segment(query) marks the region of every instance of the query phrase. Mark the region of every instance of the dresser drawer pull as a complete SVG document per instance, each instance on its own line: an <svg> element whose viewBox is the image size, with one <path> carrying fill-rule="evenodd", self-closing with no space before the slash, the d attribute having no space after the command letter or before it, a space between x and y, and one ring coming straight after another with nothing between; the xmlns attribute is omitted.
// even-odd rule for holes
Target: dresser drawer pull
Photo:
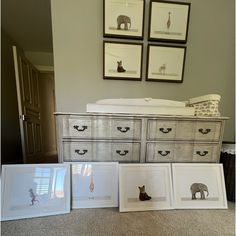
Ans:
<svg viewBox="0 0 236 236"><path fill-rule="evenodd" d="M131 129L128 127L117 127L117 131L118 130L123 133L127 132L127 131Z"/></svg>
<svg viewBox="0 0 236 236"><path fill-rule="evenodd" d="M203 134L207 134L212 130L210 129L202 129L202 128L198 130L198 131Z"/></svg>
<svg viewBox="0 0 236 236"><path fill-rule="evenodd" d="M79 155L83 155L89 151L85 149L81 151L80 149L76 149L75 152L76 153Z"/></svg>
<svg viewBox="0 0 236 236"><path fill-rule="evenodd" d="M200 156L206 156L208 153L208 151L196 151L196 155L197 154Z"/></svg>
<svg viewBox="0 0 236 236"><path fill-rule="evenodd" d="M171 153L170 152L170 151L158 151L158 153L162 156L166 156Z"/></svg>
<svg viewBox="0 0 236 236"><path fill-rule="evenodd" d="M117 151L115 152L121 156L126 156L124 155L128 154L129 151L128 150L124 150L123 152L120 150L116 150Z"/></svg>
<svg viewBox="0 0 236 236"><path fill-rule="evenodd" d="M85 126L81 126L83 127L81 128L80 129L78 125L74 125L73 128L77 130L79 132L84 131L89 127Z"/></svg>
<svg viewBox="0 0 236 236"><path fill-rule="evenodd" d="M172 132L172 128L162 128L158 129L163 133L165 133L165 134L170 132L171 130Z"/></svg>

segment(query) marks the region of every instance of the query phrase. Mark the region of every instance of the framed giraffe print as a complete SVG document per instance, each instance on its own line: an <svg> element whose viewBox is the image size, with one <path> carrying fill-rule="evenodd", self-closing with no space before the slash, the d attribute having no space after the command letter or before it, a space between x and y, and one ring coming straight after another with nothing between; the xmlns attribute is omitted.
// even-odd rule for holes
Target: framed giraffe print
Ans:
<svg viewBox="0 0 236 236"><path fill-rule="evenodd" d="M175 46L157 45L149 44L148 46L147 57L147 64L146 81L167 82L182 83L183 81L184 69L185 62L186 48L185 46Z"/></svg>
<svg viewBox="0 0 236 236"><path fill-rule="evenodd" d="M174 195L174 208L177 209L228 209L226 194L224 177L222 164L206 163L172 163L172 171Z"/></svg>
<svg viewBox="0 0 236 236"><path fill-rule="evenodd" d="M93 208L114 207L118 207L118 162L71 162L72 180L72 209L81 208Z"/></svg>
<svg viewBox="0 0 236 236"><path fill-rule="evenodd" d="M61 164L35 164L3 165L2 170L1 202L2 208L1 217L1 221L45 216L63 214L70 212L70 165L65 163Z"/></svg>
<svg viewBox="0 0 236 236"><path fill-rule="evenodd" d="M149 37L148 35L149 40L158 41L169 42L182 43L186 43L187 41L188 30L189 22L190 9L191 3L182 2L162 1L151 0L150 2L149 25Z"/></svg>
<svg viewBox="0 0 236 236"><path fill-rule="evenodd" d="M103 31L104 37L109 37L139 39L143 39L144 25L145 0L103 0Z"/></svg>
<svg viewBox="0 0 236 236"><path fill-rule="evenodd" d="M139 43L134 43L114 42L110 42L104 41L103 48L103 54L104 52L103 61L103 79L125 80L140 81L142 78L142 60L143 48L143 44Z"/></svg>

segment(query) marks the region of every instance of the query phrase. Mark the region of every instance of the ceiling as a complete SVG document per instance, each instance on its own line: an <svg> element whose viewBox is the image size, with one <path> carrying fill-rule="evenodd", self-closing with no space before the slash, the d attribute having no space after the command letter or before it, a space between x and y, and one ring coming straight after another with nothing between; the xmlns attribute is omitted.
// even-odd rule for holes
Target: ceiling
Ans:
<svg viewBox="0 0 236 236"><path fill-rule="evenodd" d="M52 32L51 15L50 0L1 0L1 26L8 34L24 51L51 52L53 51L52 40Z"/></svg>

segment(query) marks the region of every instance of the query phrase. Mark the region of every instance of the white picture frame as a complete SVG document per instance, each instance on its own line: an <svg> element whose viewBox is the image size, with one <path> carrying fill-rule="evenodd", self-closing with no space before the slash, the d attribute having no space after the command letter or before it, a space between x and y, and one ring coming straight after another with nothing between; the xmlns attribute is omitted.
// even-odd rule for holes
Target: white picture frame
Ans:
<svg viewBox="0 0 236 236"><path fill-rule="evenodd" d="M206 163L207 164L197 163L194 164L190 163L176 163L172 165L172 171L174 191L174 205L175 209L228 209L225 187L223 168L222 164ZM205 185L199 185L199 183L203 184ZM192 187L191 187L193 183L195 185ZM203 191L202 196L201 191Z"/></svg>
<svg viewBox="0 0 236 236"><path fill-rule="evenodd" d="M118 162L71 162L72 184L72 209L85 208L95 208L114 207L118 207Z"/></svg>
<svg viewBox="0 0 236 236"><path fill-rule="evenodd" d="M119 212L139 211L162 210L173 209L173 192L172 188L171 167L170 163L146 164L119 164ZM145 191L147 195L140 193L143 189L139 190L145 185ZM151 199L147 198L151 196Z"/></svg>
<svg viewBox="0 0 236 236"><path fill-rule="evenodd" d="M150 44L148 45L147 62L147 66L146 81L163 82L183 83L184 70L186 53L186 47L184 46L175 46L157 45Z"/></svg>
<svg viewBox="0 0 236 236"><path fill-rule="evenodd" d="M103 44L104 52L103 79L126 80L138 81L142 80L142 60L143 48L143 44L139 43L134 43L114 42L104 41L104 46Z"/></svg>
<svg viewBox="0 0 236 236"><path fill-rule="evenodd" d="M110 37L138 39L143 39L144 29L144 20L145 4L145 0L127 0L123 1L117 0L103 0L103 31L104 37Z"/></svg>
<svg viewBox="0 0 236 236"><path fill-rule="evenodd" d="M19 219L36 217L69 213L70 211L70 164L21 164L17 165L2 165L2 193L1 198L2 206L1 219L2 221Z"/></svg>

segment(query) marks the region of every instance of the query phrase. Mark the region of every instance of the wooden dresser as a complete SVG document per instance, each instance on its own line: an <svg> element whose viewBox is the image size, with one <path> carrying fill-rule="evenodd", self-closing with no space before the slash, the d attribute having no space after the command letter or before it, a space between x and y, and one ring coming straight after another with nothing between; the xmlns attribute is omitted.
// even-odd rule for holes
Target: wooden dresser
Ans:
<svg viewBox="0 0 236 236"><path fill-rule="evenodd" d="M226 117L211 117L177 116L149 115L133 115L89 113L55 113L57 124L57 142L59 158L59 162L74 161L115 161L132 163L145 162L151 163L156 162L219 162L223 134Z"/></svg>

